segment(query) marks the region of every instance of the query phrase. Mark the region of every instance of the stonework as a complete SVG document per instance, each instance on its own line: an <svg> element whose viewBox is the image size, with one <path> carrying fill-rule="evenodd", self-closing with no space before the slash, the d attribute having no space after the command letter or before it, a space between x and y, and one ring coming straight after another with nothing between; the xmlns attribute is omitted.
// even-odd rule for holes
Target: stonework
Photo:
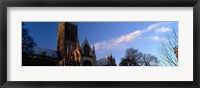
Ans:
<svg viewBox="0 0 200 88"><path fill-rule="evenodd" d="M23 56L22 60L23 66L97 66L96 58L95 47L90 45L87 39L85 39L85 40L81 46L80 47L78 36L78 27L76 23L66 22L60 22L58 26L57 37L57 50L51 50L39 47L36 47L32 49L36 52L32 53L23 53L22 58ZM111 56L110 59L108 58L109 62L110 63L105 65L107 66L112 66L116 65L115 62L115 61ZM104 66L103 64L102 66Z"/></svg>
<svg viewBox="0 0 200 88"><path fill-rule="evenodd" d="M59 23L58 32L58 37L57 50L59 57L63 59L60 63L59 61L59 65L76 66L83 65L81 66L88 65L96 65L96 57L94 47L93 48L93 49L91 48L89 43L86 39L81 46L79 45L77 25L73 23L67 22L61 22Z"/></svg>

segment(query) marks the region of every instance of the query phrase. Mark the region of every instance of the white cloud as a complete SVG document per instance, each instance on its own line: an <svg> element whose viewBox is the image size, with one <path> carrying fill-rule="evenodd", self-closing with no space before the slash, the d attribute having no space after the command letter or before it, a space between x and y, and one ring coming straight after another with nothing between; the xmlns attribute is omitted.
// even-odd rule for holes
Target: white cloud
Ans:
<svg viewBox="0 0 200 88"><path fill-rule="evenodd" d="M141 30L137 30L135 31L130 33L126 35L120 37L115 40L114 43L117 44L127 42L129 42L133 40L137 37L141 35L142 35L143 32Z"/></svg>
<svg viewBox="0 0 200 88"><path fill-rule="evenodd" d="M143 34L155 29L159 28L163 25L167 23L165 22L160 22L162 23L157 23L149 26L145 29L141 30L136 30L127 34L123 35L113 39L103 41L97 42L94 44L92 45L94 45L97 52L102 52L107 50L120 49L121 49L125 46L122 46L126 43L128 43L139 37L143 35ZM153 37L150 39L155 40L160 40L160 38L158 37Z"/></svg>
<svg viewBox="0 0 200 88"><path fill-rule="evenodd" d="M157 23L149 26L144 30L143 31L147 32L159 27L160 26L164 24L167 24L162 22L161 23Z"/></svg>
<svg viewBox="0 0 200 88"><path fill-rule="evenodd" d="M170 40L166 38L163 38L162 42L163 41L165 43L169 42Z"/></svg>
<svg viewBox="0 0 200 88"><path fill-rule="evenodd" d="M155 29L156 33L162 33L172 31L172 29L171 28L163 27L161 28L160 28L156 30Z"/></svg>
<svg viewBox="0 0 200 88"><path fill-rule="evenodd" d="M142 35L143 31L139 30L135 30L137 31L134 31L125 35L123 35L114 39L109 40L105 41L101 41L94 44L95 48L97 52L100 51L108 50L113 49L123 49L123 46L121 46L125 43L127 43L133 41L133 40L141 35Z"/></svg>
<svg viewBox="0 0 200 88"><path fill-rule="evenodd" d="M166 43L167 42L168 42L170 41L166 38L162 38L158 36L155 36L146 38L147 40L154 41L162 41Z"/></svg>
<svg viewBox="0 0 200 88"><path fill-rule="evenodd" d="M157 36L152 37L146 38L153 41L160 41L160 38Z"/></svg>

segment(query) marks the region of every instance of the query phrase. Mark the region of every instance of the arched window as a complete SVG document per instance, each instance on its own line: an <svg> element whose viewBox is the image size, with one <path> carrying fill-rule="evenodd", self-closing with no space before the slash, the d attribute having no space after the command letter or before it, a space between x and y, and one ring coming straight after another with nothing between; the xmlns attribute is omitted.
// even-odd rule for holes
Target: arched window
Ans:
<svg viewBox="0 0 200 88"><path fill-rule="evenodd" d="M89 61L87 60L83 62L83 66L92 66L92 63Z"/></svg>

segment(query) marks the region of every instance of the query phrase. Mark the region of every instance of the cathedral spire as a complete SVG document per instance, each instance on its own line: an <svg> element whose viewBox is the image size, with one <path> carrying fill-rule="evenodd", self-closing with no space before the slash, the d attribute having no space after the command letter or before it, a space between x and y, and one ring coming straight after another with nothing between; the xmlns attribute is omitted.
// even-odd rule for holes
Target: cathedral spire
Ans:
<svg viewBox="0 0 200 88"><path fill-rule="evenodd" d="M95 52L95 48L93 44L93 49Z"/></svg>
<svg viewBox="0 0 200 88"><path fill-rule="evenodd" d="M61 58L65 60L65 65L74 65L74 61L78 58L74 58L74 51L79 52L79 47L78 34L77 25L72 24L69 22L59 22L58 33L58 38L57 51ZM79 54L78 56L80 56Z"/></svg>
<svg viewBox="0 0 200 88"><path fill-rule="evenodd" d="M79 49L79 40L77 38L76 49Z"/></svg>
<svg viewBox="0 0 200 88"><path fill-rule="evenodd" d="M93 50L95 56L95 48L93 44Z"/></svg>
<svg viewBox="0 0 200 88"><path fill-rule="evenodd" d="M65 22L59 22L59 27L62 26L64 26Z"/></svg>

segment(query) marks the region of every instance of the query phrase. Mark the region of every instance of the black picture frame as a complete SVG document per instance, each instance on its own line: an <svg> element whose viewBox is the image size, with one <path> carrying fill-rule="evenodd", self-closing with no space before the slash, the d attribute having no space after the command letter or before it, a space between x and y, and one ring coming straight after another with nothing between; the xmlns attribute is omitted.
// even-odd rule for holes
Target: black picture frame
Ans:
<svg viewBox="0 0 200 88"><path fill-rule="evenodd" d="M92 87L101 88L103 87L116 88L161 88L159 87L166 88L199 88L199 70L200 62L198 52L199 54L199 48L200 22L200 0L1 0L0 3L0 86L3 88L55 88L76 88L81 87L94 88ZM119 82L109 81L77 81L79 82L70 81L62 82L64 81L59 82L53 81L36 81L38 82L32 81L7 81L7 7L193 7L193 32L193 57L194 61L193 70L193 81L135 81L131 82L129 81L125 82L123 81Z"/></svg>

